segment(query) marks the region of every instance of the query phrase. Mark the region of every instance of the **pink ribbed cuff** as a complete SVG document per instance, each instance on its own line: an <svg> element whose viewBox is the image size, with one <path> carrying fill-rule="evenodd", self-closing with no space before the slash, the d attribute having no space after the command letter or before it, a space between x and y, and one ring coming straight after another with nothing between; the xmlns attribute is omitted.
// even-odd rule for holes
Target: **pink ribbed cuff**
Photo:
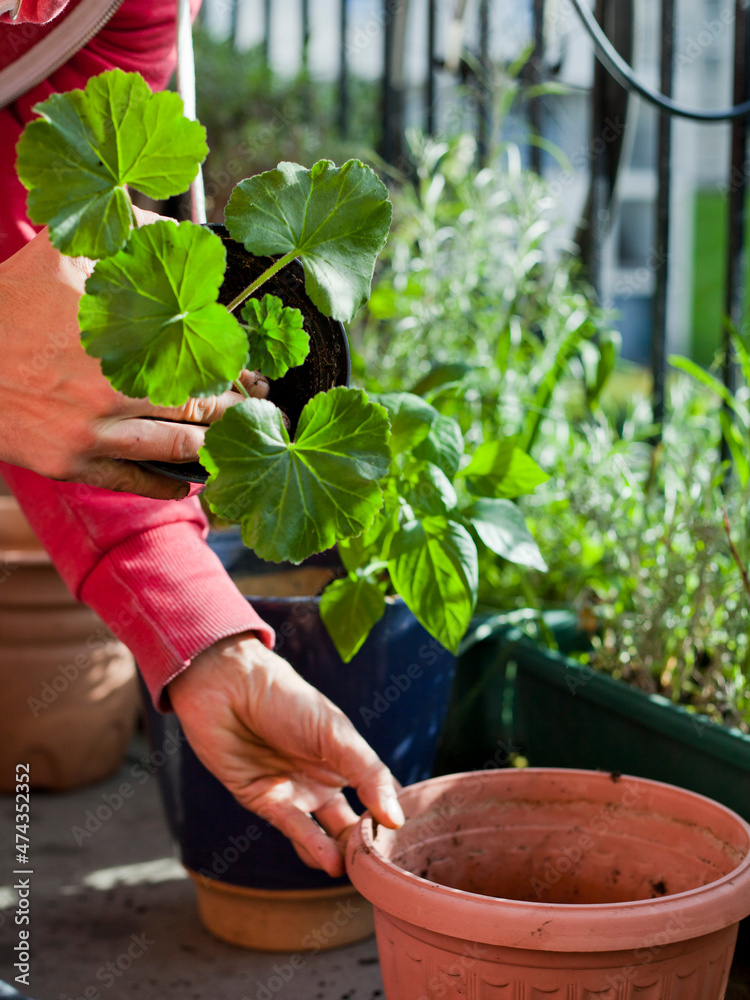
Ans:
<svg viewBox="0 0 750 1000"><path fill-rule="evenodd" d="M167 712L170 707L164 688L195 656L223 638L253 630L268 648L273 648L275 637L272 629L265 624L233 584L216 556L206 547L199 524L184 521L159 526L124 540L102 557L83 583L79 598L94 609L114 633L125 641L135 656L156 708Z"/></svg>

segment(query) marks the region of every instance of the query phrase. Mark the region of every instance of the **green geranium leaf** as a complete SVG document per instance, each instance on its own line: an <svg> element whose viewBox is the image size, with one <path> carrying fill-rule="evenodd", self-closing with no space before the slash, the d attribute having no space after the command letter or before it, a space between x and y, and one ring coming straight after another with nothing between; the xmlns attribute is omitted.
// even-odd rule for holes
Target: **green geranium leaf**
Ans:
<svg viewBox="0 0 750 1000"><path fill-rule="evenodd" d="M320 606L321 617L330 636L342 660L347 664L360 649L375 624L383 615L385 608L385 596L382 588L366 577L359 577L355 580L348 578L334 581L326 587L321 597Z"/></svg>
<svg viewBox="0 0 750 1000"><path fill-rule="evenodd" d="M463 513L470 521L482 542L492 551L513 563L546 572L548 568L536 542L527 527L522 514L516 505L507 499L479 499Z"/></svg>
<svg viewBox="0 0 750 1000"><path fill-rule="evenodd" d="M221 239L208 230L186 221L178 226L165 220L136 229L126 247L114 256L98 262L86 285L86 293L81 300L78 315L82 342L89 354L102 360L102 370L114 387L132 397L147 397L157 405L179 406L191 396L212 395L225 390L245 365L248 345L242 327L216 300L224 274L225 252Z"/></svg>
<svg viewBox="0 0 750 1000"><path fill-rule="evenodd" d="M443 517L426 517L406 523L394 537L390 551L389 572L395 588L424 627L450 651L455 652L468 627L475 607L478 583L478 557L475 543L464 527Z"/></svg>
<svg viewBox="0 0 750 1000"><path fill-rule="evenodd" d="M268 401L249 399L229 409L221 419L210 427L199 457L211 476L205 494L212 510L221 517L241 523L244 542L265 560L298 562L335 544L338 540L360 534L372 523L384 497L377 480L386 475L390 462L388 418L384 408L368 400L363 391L339 387L311 398L302 411L294 442L290 442L280 411Z"/></svg>
<svg viewBox="0 0 750 1000"><path fill-rule="evenodd" d="M426 438L432 426L438 418L438 411L418 396L403 392L393 392L373 396L388 412L391 423L391 452L395 455L411 450Z"/></svg>
<svg viewBox="0 0 750 1000"><path fill-rule="evenodd" d="M464 439L457 421L449 417L439 415L430 428L427 435L414 450L414 457L437 466L451 479L455 478L464 450Z"/></svg>
<svg viewBox="0 0 750 1000"><path fill-rule="evenodd" d="M536 487L549 479L533 459L521 449L516 447L515 438L507 438L494 441L485 442L477 449L471 462L461 473L466 477L469 490L477 496L512 499L519 496L532 493Z"/></svg>
<svg viewBox="0 0 750 1000"><path fill-rule="evenodd" d="M155 199L164 199L188 189L208 151L203 126L183 117L183 102L175 92L152 93L140 74L115 69L91 78L85 89L56 94L33 107L43 117L28 124L18 144L17 172L28 191L28 213L33 223L49 225L51 243L67 255L100 258L114 254L124 245L135 222L126 184Z"/></svg>
<svg viewBox="0 0 750 1000"><path fill-rule="evenodd" d="M311 300L325 314L341 321L349 321L367 300L376 259L386 243L392 212L385 186L371 169L355 159L338 168L324 159L308 170L294 163L282 162L277 168L240 182L234 190L226 209L225 222L232 238L243 243L250 253L262 256L279 254L299 257L305 269L305 289Z"/></svg>
<svg viewBox="0 0 750 1000"><path fill-rule="evenodd" d="M259 371L270 379L281 379L289 369L303 363L309 352L309 336L303 325L303 315L299 309L284 306L278 297L267 294L260 300L249 298L242 311L242 317L245 322L249 348L248 365L250 369Z"/></svg>

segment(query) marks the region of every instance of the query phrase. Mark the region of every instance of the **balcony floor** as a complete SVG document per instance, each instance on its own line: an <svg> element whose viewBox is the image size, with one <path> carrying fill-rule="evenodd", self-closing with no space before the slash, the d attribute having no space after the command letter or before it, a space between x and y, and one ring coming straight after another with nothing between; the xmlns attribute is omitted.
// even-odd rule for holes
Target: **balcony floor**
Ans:
<svg viewBox="0 0 750 1000"><path fill-rule="evenodd" d="M33 861L31 920L32 973L29 988L20 987L21 993L37 1000L318 1000L377 1000L383 993L374 940L308 957L296 972L288 963L289 955L245 951L213 939L198 923L192 884L174 859L159 800L156 779L149 780L95 833L77 845L72 828L83 827L88 809L94 809L126 779L128 768L147 752L143 743L135 741L123 773L98 785L67 794L32 793L31 856ZM0 800L4 843L0 847L3 866L0 887L0 938L13 945L17 938L11 917L15 905L7 889L14 865L11 852L12 802L8 796ZM750 934L740 946L727 1000L750 1000ZM5 944L0 955L0 979L13 983L14 971ZM128 965L127 948L138 955L124 972L116 964ZM112 962L117 976L106 968Z"/></svg>

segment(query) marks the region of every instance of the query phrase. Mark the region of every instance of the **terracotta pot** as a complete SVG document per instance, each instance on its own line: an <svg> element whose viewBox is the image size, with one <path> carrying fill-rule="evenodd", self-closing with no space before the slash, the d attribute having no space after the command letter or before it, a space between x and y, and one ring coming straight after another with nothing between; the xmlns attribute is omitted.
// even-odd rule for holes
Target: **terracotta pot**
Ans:
<svg viewBox="0 0 750 1000"><path fill-rule="evenodd" d="M366 813L347 845L347 869L353 885L372 902L387 1000L558 998L622 1000L719 1000L724 996L740 919L750 914L750 826L730 810L702 796L658 782L603 773L555 768L473 772L433 779L407 789L399 796L408 818L402 831L375 828Z"/></svg>
<svg viewBox="0 0 750 1000"><path fill-rule="evenodd" d="M0 743L0 793L15 789L15 765L20 762L29 763L32 787L58 790L69 789L102 779L119 768L134 731L139 702L134 661L126 646L117 641L93 612L73 599L12 497L0 496L0 679L3 695L3 739Z"/></svg>

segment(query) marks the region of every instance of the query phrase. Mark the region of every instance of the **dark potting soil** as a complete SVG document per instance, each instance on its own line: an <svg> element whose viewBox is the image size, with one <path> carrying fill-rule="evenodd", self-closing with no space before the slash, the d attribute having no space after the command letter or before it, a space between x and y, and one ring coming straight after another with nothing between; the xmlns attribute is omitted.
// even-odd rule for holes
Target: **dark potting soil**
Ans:
<svg viewBox="0 0 750 1000"><path fill-rule="evenodd" d="M298 308L304 316L304 326L310 337L310 353L304 364L292 369L281 379L271 382L269 399L289 416L293 436L302 410L307 401L317 393L347 383L349 363L345 337L340 323L323 315L308 298L304 289L304 273L301 265L295 260L255 292L255 298L270 293L280 298L285 306ZM227 269L219 297L220 302L226 305L274 263L274 257L252 257L242 245L231 239L223 227L212 226L213 231L222 238L227 252Z"/></svg>
<svg viewBox="0 0 750 1000"><path fill-rule="evenodd" d="M307 402L319 392L349 383L350 365L348 343L343 325L321 313L308 298L304 289L304 272L299 261L293 261L256 291L253 297L261 298L268 293L276 295L285 306L299 308L304 318L304 326L310 338L310 353L303 364L289 370L282 379L270 382L269 400L281 409L288 417L290 437L294 437L301 412ZM275 257L254 257L239 243L231 239L224 226L211 224L209 228L221 238L227 253L227 266L218 301L226 306L249 285L274 263ZM177 464L158 462L145 462L145 467L182 481L205 483L208 477L200 462Z"/></svg>

